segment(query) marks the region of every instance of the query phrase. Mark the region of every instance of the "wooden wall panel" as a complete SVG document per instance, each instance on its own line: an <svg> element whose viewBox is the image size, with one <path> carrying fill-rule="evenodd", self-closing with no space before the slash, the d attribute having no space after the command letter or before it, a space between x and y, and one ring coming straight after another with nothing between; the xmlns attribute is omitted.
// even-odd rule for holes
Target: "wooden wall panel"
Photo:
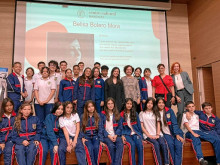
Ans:
<svg viewBox="0 0 220 165"><path fill-rule="evenodd" d="M14 25L14 18L15 4L15 0L1 0L0 3L0 56L1 58L0 63L0 67L4 67L9 68L9 72L11 69L12 59L13 47L13 43Z"/></svg>
<svg viewBox="0 0 220 165"><path fill-rule="evenodd" d="M213 82L214 88L215 101L216 113L216 114L219 118L220 116L220 61L213 63L212 66Z"/></svg>

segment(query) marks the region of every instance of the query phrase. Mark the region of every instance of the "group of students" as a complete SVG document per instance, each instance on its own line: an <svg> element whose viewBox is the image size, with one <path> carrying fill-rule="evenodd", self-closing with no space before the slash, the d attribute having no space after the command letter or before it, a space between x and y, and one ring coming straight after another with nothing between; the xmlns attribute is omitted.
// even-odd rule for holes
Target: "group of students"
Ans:
<svg viewBox="0 0 220 165"><path fill-rule="evenodd" d="M57 72L58 64L56 61L50 61L47 68L44 62L38 62L39 73L35 74L33 68L27 68L25 79L20 73L22 68L20 62L13 63L13 73L8 76L7 81L7 89L8 97L3 102L0 117L0 153L4 152L4 162L10 164L15 156L19 164L33 164L36 154L39 153L39 160L40 164L45 164L47 154L50 150L52 164L65 164L65 153L74 150L76 154L79 164L99 164L100 156L104 147L107 151L111 164L121 164L123 154L124 146L129 147L129 152L130 164L136 164L135 155L135 148L137 148L138 154L138 165L144 164L144 151L143 142L148 143L152 145L153 152L156 164L162 164L161 151L163 156L164 164L169 164L180 165L182 162L182 157L184 138L184 133L182 130L186 129L185 133L185 137L191 140L200 164L207 164L207 161L203 158L200 139L210 141L213 145L216 155L216 162L220 164L220 145L220 128L219 119L211 113L211 105L206 102L203 106L203 111L194 112L195 108L194 103L190 101L186 103L187 112L183 115L182 124L182 129L179 127L176 116L172 109L166 106L167 101L165 95L161 94L155 99L155 86L160 82L159 89L164 91L165 87L159 79L154 81L150 78L151 71L148 67L144 71L144 77L140 78L141 68L134 69L132 66L128 65L123 68L126 76L120 79L120 70L117 66L112 69L110 78L108 75L108 67L95 63L93 69L85 68L82 62L73 66L73 75L71 69L67 69L67 64L64 60L60 62L61 71ZM172 87L172 78L161 74ZM165 65L159 64L159 70ZM34 100L34 111L31 104ZM135 77L131 76L135 70ZM33 116L35 110L36 116Z"/></svg>

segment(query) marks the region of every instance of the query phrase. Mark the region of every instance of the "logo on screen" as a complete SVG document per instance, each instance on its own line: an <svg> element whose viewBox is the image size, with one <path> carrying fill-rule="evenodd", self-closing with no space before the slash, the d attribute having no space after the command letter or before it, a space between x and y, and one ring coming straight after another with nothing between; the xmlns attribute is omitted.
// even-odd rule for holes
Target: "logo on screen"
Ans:
<svg viewBox="0 0 220 165"><path fill-rule="evenodd" d="M84 18L85 16L85 12L83 10L79 10L77 13L78 17L80 18Z"/></svg>

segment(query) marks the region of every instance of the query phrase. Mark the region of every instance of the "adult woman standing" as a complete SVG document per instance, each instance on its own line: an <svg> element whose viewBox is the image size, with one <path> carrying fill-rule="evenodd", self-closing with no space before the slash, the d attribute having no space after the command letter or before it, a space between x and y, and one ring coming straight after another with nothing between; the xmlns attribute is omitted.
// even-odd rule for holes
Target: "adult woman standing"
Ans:
<svg viewBox="0 0 220 165"><path fill-rule="evenodd" d="M189 101L192 101L192 96L194 91L192 82L191 81L187 72L183 72L179 62L174 62L171 67L171 74L172 80L173 78L175 92L176 96L178 110L177 115L178 126L179 125L180 127L181 123L184 110L185 103Z"/></svg>
<svg viewBox="0 0 220 165"><path fill-rule="evenodd" d="M159 64L157 67L159 74L160 75L155 76L153 80L152 81L152 97L155 98L161 97L165 99L166 103L166 107L171 107L171 103L174 103L175 101L175 97L174 84L171 76L165 74L165 68L164 64Z"/></svg>
<svg viewBox="0 0 220 165"><path fill-rule="evenodd" d="M124 68L124 73L127 75L121 78L123 79L121 79L123 82L125 94L125 98L132 98L134 102L136 111L137 109L137 105L141 104L140 103L140 92L138 80L132 76L133 71L134 73L134 68L130 65L126 65Z"/></svg>
<svg viewBox="0 0 220 165"><path fill-rule="evenodd" d="M120 78L120 69L118 67L114 67L111 72L111 74L110 78L108 78L105 82L105 101L108 97L112 97L116 102L117 107L119 112L121 111L125 98L124 91L123 83L121 79Z"/></svg>

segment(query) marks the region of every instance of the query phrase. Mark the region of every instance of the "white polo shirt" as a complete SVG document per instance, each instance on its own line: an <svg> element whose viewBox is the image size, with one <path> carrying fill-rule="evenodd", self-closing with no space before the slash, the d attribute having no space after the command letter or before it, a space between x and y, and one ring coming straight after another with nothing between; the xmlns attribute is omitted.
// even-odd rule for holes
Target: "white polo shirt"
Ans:
<svg viewBox="0 0 220 165"><path fill-rule="evenodd" d="M106 128L105 128L108 133L110 136L114 136L115 135L113 125L113 114L110 115L110 119L108 122L106 119Z"/></svg>
<svg viewBox="0 0 220 165"><path fill-rule="evenodd" d="M193 115L192 115L190 120L189 121L186 117L186 115L184 112L182 121L183 123L181 124L188 123L190 128L193 130L199 130L199 116L197 114L193 113Z"/></svg>
<svg viewBox="0 0 220 165"><path fill-rule="evenodd" d="M163 133L170 135L171 135L170 130L168 125L166 126L164 125L163 118L163 113L165 112L161 111L160 110L161 120Z"/></svg>
<svg viewBox="0 0 220 165"><path fill-rule="evenodd" d="M77 113L73 114L71 114L71 115L69 118L62 116L59 118L59 124L61 128L65 127L67 130L70 136L74 137L76 134L76 125L79 121L80 123L80 119Z"/></svg>
<svg viewBox="0 0 220 165"><path fill-rule="evenodd" d="M148 112L150 111L144 111L146 112L141 111L143 112L140 112L139 116L140 120L143 124L145 129L147 130L150 135L155 136L156 136L157 132L156 123L156 118L152 111ZM143 133L143 136L145 140L147 137L147 135ZM160 132L161 137L163 135L161 131ZM158 120L159 122L159 119Z"/></svg>
<svg viewBox="0 0 220 165"><path fill-rule="evenodd" d="M25 101L29 101L31 98L33 91L33 79L29 80L28 81L27 76L24 80L25 87L28 95L25 99Z"/></svg>
<svg viewBox="0 0 220 165"><path fill-rule="evenodd" d="M147 80L146 78L147 87L148 95L148 97L152 97L152 84L151 80Z"/></svg>
<svg viewBox="0 0 220 165"><path fill-rule="evenodd" d="M36 83L34 85L34 90L38 90L39 99L40 101L44 101L48 99L46 98L48 98L50 94L52 89L56 89L56 85L54 80L49 78L48 78L45 80L42 78L38 79L37 79ZM49 102L46 104L54 103L54 95ZM35 101L36 104L38 104L37 99Z"/></svg>

